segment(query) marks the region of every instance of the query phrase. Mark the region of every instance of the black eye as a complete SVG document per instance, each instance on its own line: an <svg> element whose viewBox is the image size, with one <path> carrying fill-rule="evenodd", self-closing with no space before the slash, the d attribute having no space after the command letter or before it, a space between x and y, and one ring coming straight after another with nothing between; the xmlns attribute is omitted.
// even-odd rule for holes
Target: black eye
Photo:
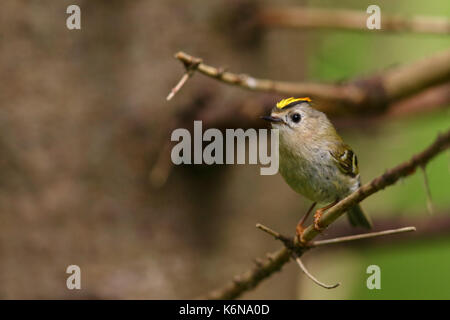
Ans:
<svg viewBox="0 0 450 320"><path fill-rule="evenodd" d="M300 114L296 113L295 112L292 116L291 114L291 118L294 123L296 123L300 122L301 118Z"/></svg>

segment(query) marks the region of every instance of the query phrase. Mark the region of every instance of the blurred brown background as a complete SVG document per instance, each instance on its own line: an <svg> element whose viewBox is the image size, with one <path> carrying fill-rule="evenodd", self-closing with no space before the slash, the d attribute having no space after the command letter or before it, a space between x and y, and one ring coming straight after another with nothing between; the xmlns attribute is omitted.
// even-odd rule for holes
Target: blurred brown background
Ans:
<svg viewBox="0 0 450 320"><path fill-rule="evenodd" d="M182 166L173 168L165 184L158 187L151 183L149 175L169 135L168 129L177 114L205 105L209 108L203 118L244 101L248 104L262 97L268 104L276 102L273 97L227 86L196 74L170 103L165 101L165 96L182 75L183 68L172 56L179 49L200 57L211 64L263 78L290 80L330 80L308 67L315 50L332 51L335 38L329 39L322 33L276 30L253 34L230 27L228 14L240 2L215 0L59 1L16 1L2 2L0 13L0 74L2 86L0 90L0 298L135 298L158 299L193 298L223 284L237 274L249 268L253 259L277 248L279 244L254 228L257 221L285 232L293 232L295 225L309 203L289 189L279 176L259 176L259 166ZM376 124L369 126L351 123L349 144L359 146L374 142L360 155L364 182L406 157L405 153L384 162L372 154L384 143L372 137L383 130ZM409 62L449 46L447 35L425 48L399 59L395 54L389 60L391 38L385 47L371 47L382 56L373 64L361 63L377 55L361 58L364 53L348 57L358 65L354 74L366 74L397 63ZM296 284L300 271L292 264L244 297L282 299L299 297L302 289ZM345 282L357 253L349 249L323 255L324 261L350 261L338 280ZM66 287L66 267L72 264L80 265L82 274L82 290L69 291ZM431 118L429 134L408 150L419 151L448 119L448 111ZM78 3L82 12L82 29L71 31L66 28L66 7ZM255 105L243 123L248 126L266 126L257 119L266 110ZM331 5L327 1L278 1L277 4L308 4ZM379 211L404 212L409 210L388 202ZM369 4L345 0L346 7L365 10ZM437 209L448 208L447 196L437 196ZM418 181L421 198L416 212L425 213L423 192ZM249 7L230 19L245 19ZM335 297L350 297L348 287ZM377 205L368 203L368 207L376 217ZM324 65L330 64L326 55L321 58ZM409 6L407 0L397 8ZM432 13L440 13L437 5ZM344 71L342 77L352 76ZM379 194L376 201L384 201ZM316 259L322 257L318 249Z"/></svg>

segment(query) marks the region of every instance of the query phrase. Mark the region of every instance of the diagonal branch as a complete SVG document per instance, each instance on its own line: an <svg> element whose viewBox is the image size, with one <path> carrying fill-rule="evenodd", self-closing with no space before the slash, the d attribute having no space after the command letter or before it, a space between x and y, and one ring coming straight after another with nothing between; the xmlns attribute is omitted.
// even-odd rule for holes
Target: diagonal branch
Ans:
<svg viewBox="0 0 450 320"><path fill-rule="evenodd" d="M387 172L361 187L356 191L336 204L325 213L324 213L319 222L324 229L348 210L348 209L376 192L396 183L399 179L413 174L418 167L426 165L436 155L450 147L450 129L446 133L439 135L433 143L423 151L415 155L409 160L387 171ZM239 297L245 292L255 287L265 279L269 277L275 272L280 270L289 260L293 249L299 258L309 248L297 246L289 249L285 246L273 254L268 255L270 258L263 262L258 262L256 266L222 288L220 288L208 294L205 298L212 299L233 299ZM304 230L303 238L309 242L316 237L320 232L310 226Z"/></svg>
<svg viewBox="0 0 450 320"><path fill-rule="evenodd" d="M356 191L337 203L337 204L324 213L320 221L320 226L324 228L328 227L333 222L345 212L356 204L360 202L376 192L383 189L388 186L393 184L401 178L408 176L415 172L416 168L424 166L435 156L450 146L450 130L439 136L433 144L420 153L414 156L409 160L387 171L387 172L361 187ZM303 238L307 241L311 241L319 233L313 226L310 226L304 230Z"/></svg>
<svg viewBox="0 0 450 320"><path fill-rule="evenodd" d="M393 69L362 79L358 79L340 84L333 84L298 82L288 82L254 78L248 75L228 72L201 62L201 59L191 56L183 52L179 52L174 56L183 63L185 68L193 72L197 71L205 75L230 85L234 85L246 89L256 91L273 92L285 95L302 96L309 96L318 100L318 108L328 113L359 112L357 113L379 112L383 111L392 103L438 84L444 83L450 80L450 49L410 64Z"/></svg>
<svg viewBox="0 0 450 320"><path fill-rule="evenodd" d="M289 261L291 254L289 250L284 247L276 252L266 254L268 258L263 261L257 261L254 268L235 278L223 287L216 290L212 291L205 296L199 299L224 300L235 299L242 295L243 293L256 287L260 282L269 277L274 273L278 271Z"/></svg>

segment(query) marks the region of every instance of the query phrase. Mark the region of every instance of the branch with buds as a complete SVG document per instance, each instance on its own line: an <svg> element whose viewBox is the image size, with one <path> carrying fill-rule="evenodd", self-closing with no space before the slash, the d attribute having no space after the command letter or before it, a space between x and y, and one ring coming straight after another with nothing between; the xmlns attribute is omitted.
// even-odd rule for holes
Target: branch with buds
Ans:
<svg viewBox="0 0 450 320"><path fill-rule="evenodd" d="M311 225L304 230L303 237L307 242L304 246L295 239L287 237L262 225L258 225L258 227L283 242L284 247L274 253L266 255L269 258L264 261L258 259L255 267L242 275L234 278L234 280L222 288L212 291L203 298L210 299L232 299L237 298L245 292L255 287L265 279L271 276L274 272L278 271L289 261L291 257L294 257L303 271L308 272L299 259L306 251L318 246L356 240L364 238L381 236L390 234L414 231L415 229L411 227L372 233L363 235L345 237L329 240L311 242L315 237L322 232L317 230ZM334 206L324 213L319 222L322 228L326 228L343 214L351 207L355 205L371 195L387 187L394 184L400 179L408 176L414 173L417 168L425 167L428 162L437 155L450 147L450 129L446 133L439 135L435 141L423 151L415 155L409 160L389 170L382 175L361 187L356 191L340 201Z"/></svg>

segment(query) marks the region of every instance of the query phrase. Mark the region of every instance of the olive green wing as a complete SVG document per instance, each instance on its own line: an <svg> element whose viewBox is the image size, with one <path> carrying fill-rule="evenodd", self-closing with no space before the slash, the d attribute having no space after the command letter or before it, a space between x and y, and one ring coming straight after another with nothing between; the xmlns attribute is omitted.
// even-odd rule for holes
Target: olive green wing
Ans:
<svg viewBox="0 0 450 320"><path fill-rule="evenodd" d="M352 177L354 177L359 174L357 158L355 154L349 146L343 143L339 145L330 152L332 158L336 163L339 170L343 173Z"/></svg>

